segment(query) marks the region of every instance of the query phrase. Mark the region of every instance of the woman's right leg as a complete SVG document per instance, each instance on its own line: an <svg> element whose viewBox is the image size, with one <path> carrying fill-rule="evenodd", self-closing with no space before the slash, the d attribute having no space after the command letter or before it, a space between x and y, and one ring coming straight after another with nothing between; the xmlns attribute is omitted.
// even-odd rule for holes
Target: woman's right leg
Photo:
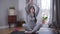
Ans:
<svg viewBox="0 0 60 34"><path fill-rule="evenodd" d="M31 31L33 29L28 26L30 25L24 24L22 25L25 30L27 31Z"/></svg>

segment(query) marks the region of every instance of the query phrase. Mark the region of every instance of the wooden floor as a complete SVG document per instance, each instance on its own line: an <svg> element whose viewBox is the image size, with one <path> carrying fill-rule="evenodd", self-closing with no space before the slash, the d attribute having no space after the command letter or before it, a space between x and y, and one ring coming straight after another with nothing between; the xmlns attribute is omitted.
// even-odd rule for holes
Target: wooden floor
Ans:
<svg viewBox="0 0 60 34"><path fill-rule="evenodd" d="M13 31L14 31L15 28L9 28L11 29L8 28L6 29L0 29L0 34L9 34ZM20 31L24 31L24 28L20 27L18 27L19 32Z"/></svg>
<svg viewBox="0 0 60 34"><path fill-rule="evenodd" d="M6 29L0 29L0 34L9 34L17 28L8 28ZM18 31L25 31L24 28L20 27L16 27L18 28Z"/></svg>

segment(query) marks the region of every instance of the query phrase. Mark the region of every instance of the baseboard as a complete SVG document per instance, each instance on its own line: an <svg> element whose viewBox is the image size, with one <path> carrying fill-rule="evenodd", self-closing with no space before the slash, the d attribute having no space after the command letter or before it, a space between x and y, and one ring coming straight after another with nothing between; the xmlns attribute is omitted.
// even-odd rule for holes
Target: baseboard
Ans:
<svg viewBox="0 0 60 34"><path fill-rule="evenodd" d="M9 28L9 25L5 25L7 26L0 26L0 29L4 29ZM13 27L14 27L14 23L13 25L10 26Z"/></svg>
<svg viewBox="0 0 60 34"><path fill-rule="evenodd" d="M6 26L0 26L0 29L5 29L9 27L8 25Z"/></svg>

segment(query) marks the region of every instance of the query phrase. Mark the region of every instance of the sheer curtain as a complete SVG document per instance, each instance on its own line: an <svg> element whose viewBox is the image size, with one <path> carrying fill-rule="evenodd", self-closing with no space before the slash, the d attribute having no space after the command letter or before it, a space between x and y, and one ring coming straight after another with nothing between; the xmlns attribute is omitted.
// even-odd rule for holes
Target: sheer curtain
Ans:
<svg viewBox="0 0 60 34"><path fill-rule="evenodd" d="M52 0L37 0L37 5L39 6L40 10L42 13L42 17L45 16L49 17L48 18L47 21L47 23L52 23L52 8L53 10L52 5Z"/></svg>

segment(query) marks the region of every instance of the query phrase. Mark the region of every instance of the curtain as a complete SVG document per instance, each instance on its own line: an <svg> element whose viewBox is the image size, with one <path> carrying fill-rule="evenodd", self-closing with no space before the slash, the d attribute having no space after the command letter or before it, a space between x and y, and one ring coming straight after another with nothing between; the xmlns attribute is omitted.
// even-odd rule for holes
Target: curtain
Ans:
<svg viewBox="0 0 60 34"><path fill-rule="evenodd" d="M60 24L60 0L53 0L53 5L52 16L52 22L53 26L56 26L54 27L59 28Z"/></svg>
<svg viewBox="0 0 60 34"><path fill-rule="evenodd" d="M54 12L54 7L52 6L54 6L53 2L54 4L53 0L50 0L50 13L49 24L52 24L53 19L54 15L53 17L54 13L53 10Z"/></svg>
<svg viewBox="0 0 60 34"><path fill-rule="evenodd" d="M56 0L56 16L58 27L59 29L60 27L60 0Z"/></svg>

